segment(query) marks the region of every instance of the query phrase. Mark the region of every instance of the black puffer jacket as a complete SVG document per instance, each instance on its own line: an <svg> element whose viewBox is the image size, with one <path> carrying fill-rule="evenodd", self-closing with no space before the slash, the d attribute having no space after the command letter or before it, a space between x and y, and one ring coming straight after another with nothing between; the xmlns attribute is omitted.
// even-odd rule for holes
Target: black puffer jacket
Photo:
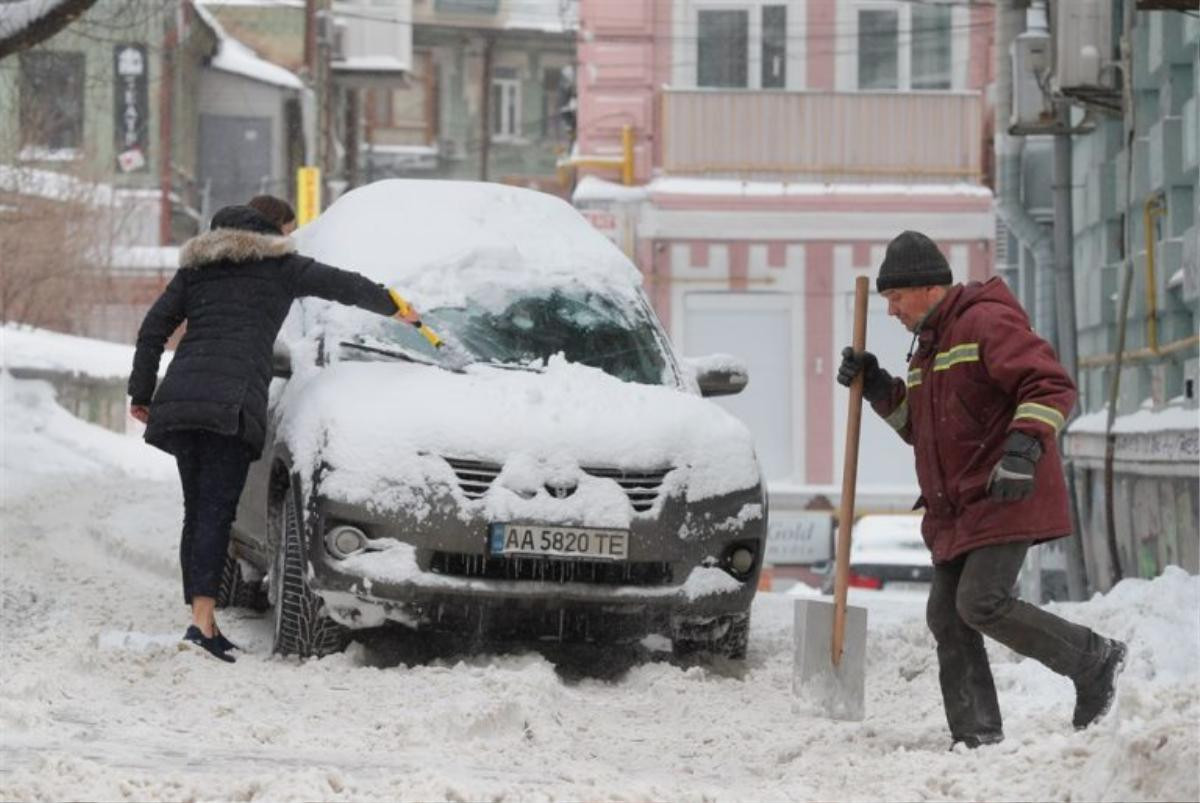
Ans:
<svg viewBox="0 0 1200 803"><path fill-rule="evenodd" d="M213 230L189 240L181 249L180 269L148 312L139 331L128 391L133 405L149 405L150 416L144 439L156 446L170 452L169 431L198 429L242 437L257 458L264 444L273 343L294 299L311 295L391 316L397 311L387 289L358 274L333 268L297 254L291 241L249 207L225 207L213 218ZM188 326L160 387L155 389L159 363L166 341L185 319Z"/></svg>

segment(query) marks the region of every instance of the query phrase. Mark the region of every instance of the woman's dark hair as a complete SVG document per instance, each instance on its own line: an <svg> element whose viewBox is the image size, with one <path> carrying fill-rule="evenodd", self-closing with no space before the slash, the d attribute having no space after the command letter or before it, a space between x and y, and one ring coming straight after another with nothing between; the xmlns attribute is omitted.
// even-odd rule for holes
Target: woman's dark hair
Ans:
<svg viewBox="0 0 1200 803"><path fill-rule="evenodd" d="M296 217L294 210L289 203L275 196L269 195L259 195L252 198L247 204L281 230L283 226L294 221Z"/></svg>

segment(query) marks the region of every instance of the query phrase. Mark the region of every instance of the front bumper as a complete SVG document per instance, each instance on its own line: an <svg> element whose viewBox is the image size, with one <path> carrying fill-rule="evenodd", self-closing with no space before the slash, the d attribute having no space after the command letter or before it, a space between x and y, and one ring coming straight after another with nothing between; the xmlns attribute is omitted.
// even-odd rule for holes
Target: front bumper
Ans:
<svg viewBox="0 0 1200 803"><path fill-rule="evenodd" d="M328 616L351 628L377 627L390 622L413 627L501 637L612 639L635 638L651 633L669 635L705 622L748 611L756 591L766 528L765 504L758 487L708 505L667 500L650 515L633 517L627 578L609 566L589 575L586 563L564 572L562 562L544 558L528 559L525 563L557 563L549 573L521 565L499 572L487 550L488 522L455 516L428 516L418 531L400 532L394 517L365 512L361 507L319 497L310 517L310 536L324 532L331 524L352 522L365 529L380 549L339 560L328 553L320 536L308 538L308 585L324 602ZM733 545L751 545L756 556L751 570L739 578L721 564Z"/></svg>

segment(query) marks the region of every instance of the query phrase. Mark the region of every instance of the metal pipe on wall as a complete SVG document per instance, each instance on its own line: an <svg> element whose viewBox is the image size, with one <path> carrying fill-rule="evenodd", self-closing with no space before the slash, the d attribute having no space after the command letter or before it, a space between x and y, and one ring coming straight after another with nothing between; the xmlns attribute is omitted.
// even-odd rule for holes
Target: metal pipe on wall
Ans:
<svg viewBox="0 0 1200 803"><path fill-rule="evenodd" d="M1071 377L1078 378L1076 303L1073 251L1073 219L1072 196L1073 184L1072 155L1071 112L1069 103L1061 102L1057 105L1056 114L1059 130L1054 137L1054 179L1053 183L1055 268L1054 275L1055 322L1057 326L1057 347L1059 360ZM1066 540L1065 548L1068 597L1074 600L1086 599L1089 589L1080 535ZM1074 498L1073 467L1070 460L1064 456L1064 470L1067 474L1068 485ZM1075 533L1081 533L1075 507L1071 505L1072 522Z"/></svg>
<svg viewBox="0 0 1200 803"><path fill-rule="evenodd" d="M1032 252L1037 276L1043 276L1053 270L1054 258L1051 234L1031 216L1021 201L1023 139L1007 134L1012 107L1012 68L1010 58L1010 47L1017 34L1023 29L1025 11L1016 7L1015 0L1002 0L997 9L996 74L996 118L995 143L997 182L997 212L1018 241Z"/></svg>

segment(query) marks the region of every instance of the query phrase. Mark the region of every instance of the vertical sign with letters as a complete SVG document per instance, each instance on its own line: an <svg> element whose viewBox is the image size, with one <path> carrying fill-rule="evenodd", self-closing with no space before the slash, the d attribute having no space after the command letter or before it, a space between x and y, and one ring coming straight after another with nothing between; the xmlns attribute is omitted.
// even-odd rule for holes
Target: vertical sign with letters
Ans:
<svg viewBox="0 0 1200 803"><path fill-rule="evenodd" d="M148 170L149 109L148 96L148 63L146 45L127 43L114 46L115 148L117 167L121 173L143 172Z"/></svg>

